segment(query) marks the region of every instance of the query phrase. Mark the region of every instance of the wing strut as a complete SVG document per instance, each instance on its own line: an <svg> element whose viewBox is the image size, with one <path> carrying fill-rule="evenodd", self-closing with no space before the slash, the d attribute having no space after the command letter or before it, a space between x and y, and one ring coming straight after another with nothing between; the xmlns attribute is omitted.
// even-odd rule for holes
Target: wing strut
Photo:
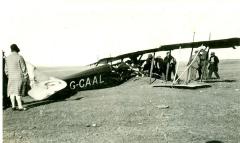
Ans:
<svg viewBox="0 0 240 143"><path fill-rule="evenodd" d="M208 63L204 62L204 66L203 69L204 69L201 76L201 81L202 83L203 75L208 76L207 74L208 74L206 70L207 66L207 64ZM208 47L206 47L204 51L208 48L207 54L205 58L206 61L208 61L209 53L210 48ZM211 31L209 34L209 42L211 39ZM205 78L207 78L206 76Z"/></svg>
<svg viewBox="0 0 240 143"><path fill-rule="evenodd" d="M150 76L150 83L151 85L151 80L152 76L154 63L155 57L155 53L154 51L153 57L151 63Z"/></svg>
<svg viewBox="0 0 240 143"><path fill-rule="evenodd" d="M177 66L174 77L173 81L173 85L176 81L176 79L179 66L179 62L177 62ZM181 49L181 45L179 48L179 55L182 55L180 53Z"/></svg>
<svg viewBox="0 0 240 143"><path fill-rule="evenodd" d="M185 84L188 84L190 74L190 70L188 68L187 72L186 81L185 79ZM191 51L188 63L190 63L190 62L192 58L193 48L193 44L191 50ZM195 39L195 31L193 34L193 43Z"/></svg>

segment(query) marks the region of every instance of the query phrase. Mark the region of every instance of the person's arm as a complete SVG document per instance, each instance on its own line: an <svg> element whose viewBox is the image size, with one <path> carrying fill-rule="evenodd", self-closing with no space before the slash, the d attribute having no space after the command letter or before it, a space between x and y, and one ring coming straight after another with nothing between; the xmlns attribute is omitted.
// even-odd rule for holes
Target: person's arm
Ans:
<svg viewBox="0 0 240 143"><path fill-rule="evenodd" d="M208 61L208 63L211 63L211 57L212 59L211 55Z"/></svg>
<svg viewBox="0 0 240 143"><path fill-rule="evenodd" d="M28 78L28 74L26 64L24 59L22 58L24 57L20 57L20 61L19 59L21 69L25 79L27 79Z"/></svg>
<svg viewBox="0 0 240 143"><path fill-rule="evenodd" d="M160 69L161 68L160 63L160 58L157 62L156 60L156 63L155 63L158 69Z"/></svg>
<svg viewBox="0 0 240 143"><path fill-rule="evenodd" d="M219 62L219 60L217 56L215 56L215 61L217 65Z"/></svg>
<svg viewBox="0 0 240 143"><path fill-rule="evenodd" d="M142 64L141 66L142 70L143 68L147 62L146 63L146 59Z"/></svg>
<svg viewBox="0 0 240 143"><path fill-rule="evenodd" d="M177 64L177 60L173 57L174 66L175 65Z"/></svg>
<svg viewBox="0 0 240 143"><path fill-rule="evenodd" d="M198 65L200 65L201 60L199 56L197 58L198 62L197 60Z"/></svg>

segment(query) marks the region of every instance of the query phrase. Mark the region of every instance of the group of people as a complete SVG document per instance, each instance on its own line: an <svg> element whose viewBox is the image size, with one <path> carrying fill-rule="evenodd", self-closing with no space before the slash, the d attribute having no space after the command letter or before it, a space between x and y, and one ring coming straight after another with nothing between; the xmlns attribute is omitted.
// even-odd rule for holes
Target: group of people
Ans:
<svg viewBox="0 0 240 143"><path fill-rule="evenodd" d="M203 49L202 49L199 51L196 50L194 55L192 56L190 61L188 64L190 67L190 71L189 78L190 76L189 80L198 80L202 79L206 80L207 79L211 79L212 77L213 72L218 80L220 77L218 73L218 68L219 60L217 56L216 57L215 52L211 52L211 55L209 59L208 58L208 52ZM198 76L197 74L198 72Z"/></svg>
<svg viewBox="0 0 240 143"><path fill-rule="evenodd" d="M13 111L17 110L20 111L24 111L28 109L24 107L23 108L22 97L26 95L26 88L27 83L29 80L29 78L25 61L23 57L19 54L20 50L16 44L13 44L10 46L11 50L11 54L7 57L4 56L3 59L3 104L4 108L7 108L7 106L11 106ZM8 104L9 102L7 97L11 97L10 98L11 105ZM17 101L17 107L15 101Z"/></svg>
<svg viewBox="0 0 240 143"><path fill-rule="evenodd" d="M171 80L172 72L175 78L179 77L176 74L176 59L172 56L170 52L167 52L166 57L164 59L159 56L156 57L153 62L153 67L152 71L153 73L158 75L158 77L164 80L170 81ZM151 54L149 54L148 57L142 67L143 67L143 71L146 71L147 75L150 75L152 62L153 58L153 55Z"/></svg>
<svg viewBox="0 0 240 143"><path fill-rule="evenodd" d="M187 79L194 81L202 79L207 80L205 79L210 79L212 78L212 74L214 73L217 79L221 79L218 73L218 66L219 60L217 56L216 57L215 52L211 52L211 56L208 60L208 52L203 49L199 50L201 51L195 51L195 53L191 58L188 64L189 68L189 78ZM151 67L153 63L153 66L152 73L157 74L159 78L164 79L162 80L170 81L172 80L171 76L173 75L175 80L179 77L176 73L176 63L177 63L176 59L172 56L170 52L167 52L166 56L164 59L159 56L156 57L152 63L153 56L152 54L149 54L148 57L142 67L142 70L146 72L149 77L151 71Z"/></svg>

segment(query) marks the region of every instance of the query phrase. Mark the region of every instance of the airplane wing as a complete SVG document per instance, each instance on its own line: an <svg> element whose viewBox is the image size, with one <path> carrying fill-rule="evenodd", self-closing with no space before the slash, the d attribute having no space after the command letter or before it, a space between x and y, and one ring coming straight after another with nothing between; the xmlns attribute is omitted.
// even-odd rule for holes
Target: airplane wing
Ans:
<svg viewBox="0 0 240 143"><path fill-rule="evenodd" d="M179 49L180 45L182 49L185 48L197 48L201 46L209 47L210 49L227 48L232 48L230 47L234 48L236 46L240 46L240 38L230 38L228 39L212 40L206 41L192 42L188 43L184 43L168 45L164 45L160 47L159 46L160 51L166 51L170 50Z"/></svg>
<svg viewBox="0 0 240 143"><path fill-rule="evenodd" d="M178 49L181 45L181 49L188 48L197 48L201 46L209 47L210 49L225 48L235 48L235 46L240 46L240 38L229 38L229 39L211 40L207 41L203 41L184 43L173 44L167 45L163 45L157 48L150 49L146 50L138 51L124 54L114 57L104 58L99 60L97 63L108 62L114 61L116 60L120 60L129 57L129 58L134 57L138 57L139 55L143 55L143 54L156 52L163 51L168 51Z"/></svg>

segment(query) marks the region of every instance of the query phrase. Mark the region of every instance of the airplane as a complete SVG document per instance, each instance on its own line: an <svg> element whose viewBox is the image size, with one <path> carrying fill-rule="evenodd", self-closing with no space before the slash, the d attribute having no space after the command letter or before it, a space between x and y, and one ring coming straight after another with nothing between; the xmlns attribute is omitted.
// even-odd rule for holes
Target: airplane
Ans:
<svg viewBox="0 0 240 143"><path fill-rule="evenodd" d="M36 100L42 100L47 99L52 96L61 93L70 93L86 90L97 89L111 87L119 85L128 80L132 77L137 75L142 72L135 70L128 62L124 62L124 59L130 59L131 63L142 65L143 61L141 59L144 54L153 53L154 57L156 52L166 51L170 51L178 49L190 48L194 49L203 46L208 47L208 49L231 48L235 49L236 46L240 46L240 38L230 38L228 39L213 40L183 43L165 45L159 46L161 47L151 49L138 51L124 54L113 57L109 57L101 59L96 62L89 65L88 68L84 69L83 70L64 77L59 78L46 76L45 77L41 75L37 68L32 65L27 65L28 70L31 83L30 82L31 88L28 92L29 96ZM151 67L150 80L150 84L151 82L153 65L153 61Z"/></svg>

